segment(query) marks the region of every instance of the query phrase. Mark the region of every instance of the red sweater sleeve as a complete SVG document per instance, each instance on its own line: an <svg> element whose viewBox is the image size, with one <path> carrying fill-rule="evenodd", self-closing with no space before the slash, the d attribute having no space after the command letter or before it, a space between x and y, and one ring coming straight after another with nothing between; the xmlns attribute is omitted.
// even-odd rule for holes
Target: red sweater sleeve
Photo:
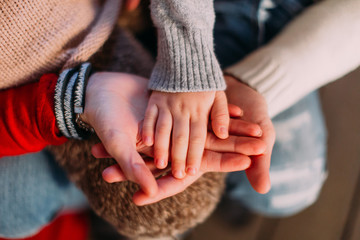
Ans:
<svg viewBox="0 0 360 240"><path fill-rule="evenodd" d="M61 136L57 127L54 111L54 94L56 82L58 77L54 74L47 74L42 76L39 82L31 83L18 87L0 91L0 157L18 155L32 152L36 152L41 150L48 145L59 145L67 141L66 137Z"/></svg>

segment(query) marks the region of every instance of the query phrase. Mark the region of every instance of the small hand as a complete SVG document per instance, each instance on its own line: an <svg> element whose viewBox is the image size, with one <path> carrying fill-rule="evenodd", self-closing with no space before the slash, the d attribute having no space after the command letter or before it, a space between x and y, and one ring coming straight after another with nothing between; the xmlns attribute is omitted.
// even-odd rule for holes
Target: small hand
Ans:
<svg viewBox="0 0 360 240"><path fill-rule="evenodd" d="M275 131L267 110L267 105L264 98L256 91L245 84L238 81L232 77L226 75L225 79L228 87L226 93L229 102L238 106L244 111L243 119L252 122L259 124L263 132L263 133L260 139L266 143L267 148L263 155L251 157L252 163L249 169L246 170L247 176L253 188L260 193L267 193L270 189L270 181L269 172L272 149L275 141Z"/></svg>
<svg viewBox="0 0 360 240"><path fill-rule="evenodd" d="M142 135L144 143L148 146L154 145L154 154L156 166L161 169L167 167L169 155L171 155L172 172L175 177L180 179L184 178L186 174L195 175L200 168L201 160L203 153L207 131L208 119L211 111L211 120L213 130L218 137L223 139L228 137L228 131L229 117L226 98L224 92L213 92L170 93L154 91L151 95L145 115L143 126Z"/></svg>

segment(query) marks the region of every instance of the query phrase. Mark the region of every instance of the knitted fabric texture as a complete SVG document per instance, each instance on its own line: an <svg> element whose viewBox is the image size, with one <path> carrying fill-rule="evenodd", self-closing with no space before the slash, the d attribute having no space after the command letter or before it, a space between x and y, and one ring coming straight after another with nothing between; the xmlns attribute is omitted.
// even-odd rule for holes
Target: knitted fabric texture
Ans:
<svg viewBox="0 0 360 240"><path fill-rule="evenodd" d="M104 181L100 173L107 167L116 163L111 159L95 159L91 154L91 147L99 140L90 138L82 141L70 140L61 146L51 147L53 153L58 162L65 170L68 176L84 193L87 197L91 206L96 213L110 223L123 235L132 239L160 239L164 237L173 237L191 228L204 221L214 209L220 198L224 188L225 174L221 173L211 173L205 174L184 191L174 196L153 204L141 207L135 205L132 201L132 195L139 189L137 185L128 181L110 184ZM135 39L119 28L115 28L109 39L101 49L89 60L94 68L100 71L113 71L130 73L145 77L149 76L153 66L151 58Z"/></svg>
<svg viewBox="0 0 360 240"><path fill-rule="evenodd" d="M37 80L42 74L52 72L59 72L63 69L73 67L87 60L101 48L113 29L120 10L121 0L50 0L46 1L38 0L16 0L12 1L0 0L0 89L2 89ZM169 1L157 0L152 0L151 6L153 20L158 29L159 48L158 55L158 61L151 77L150 88L163 91L172 92L204 91L213 90L225 90L225 83L221 70L214 54L212 33L215 17L212 0L185 1L173 0Z"/></svg>
<svg viewBox="0 0 360 240"><path fill-rule="evenodd" d="M158 55L157 62L151 76L149 84L149 89L167 92L194 92L203 91L224 90L226 87L222 72L213 50L213 31L215 16L213 4L213 0L199 0L195 1L189 0L152 0L151 7L152 19L158 31Z"/></svg>
<svg viewBox="0 0 360 240"><path fill-rule="evenodd" d="M117 19L120 6L122 0L109 0L105 1L85 0L49 0L45 1L39 0L16 0L12 1L0 0L0 89L8 88L21 84L37 80L42 74L50 72L59 72L62 67L71 67L90 58L104 43L108 38Z"/></svg>

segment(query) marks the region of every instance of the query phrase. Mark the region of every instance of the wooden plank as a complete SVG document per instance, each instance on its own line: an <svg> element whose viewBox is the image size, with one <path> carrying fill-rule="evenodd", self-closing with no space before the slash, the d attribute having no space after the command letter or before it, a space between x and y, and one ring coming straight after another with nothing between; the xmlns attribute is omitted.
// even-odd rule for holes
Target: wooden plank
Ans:
<svg viewBox="0 0 360 240"><path fill-rule="evenodd" d="M277 240L290 239L295 240L299 239L316 240L336 240L341 239L350 209L358 178L360 166L360 156L359 152L360 140L360 75L360 71L349 75L345 79L332 84L324 88L322 92L324 110L327 120L329 135L328 165L330 174L317 203L299 215L286 219L281 220L272 239ZM357 231L360 226L356 221ZM354 231L354 236L359 233Z"/></svg>

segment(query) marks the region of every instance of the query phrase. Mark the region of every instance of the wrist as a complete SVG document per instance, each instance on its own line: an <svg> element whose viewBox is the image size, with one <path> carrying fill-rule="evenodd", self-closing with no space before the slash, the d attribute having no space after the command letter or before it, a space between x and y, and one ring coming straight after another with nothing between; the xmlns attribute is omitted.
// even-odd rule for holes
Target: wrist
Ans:
<svg viewBox="0 0 360 240"><path fill-rule="evenodd" d="M81 139L86 138L90 132L90 130L80 119L80 115L84 112L85 104L85 91L89 77L91 73L91 63L84 63L77 68L67 69L62 72L59 77L56 84L54 98L54 106L57 125L63 135L68 138Z"/></svg>
<svg viewBox="0 0 360 240"><path fill-rule="evenodd" d="M228 73L224 73L224 78L226 83L229 89L230 88L234 86L238 86L237 85L241 84L245 85L249 87L249 85L244 82L239 78L234 76L233 75Z"/></svg>

